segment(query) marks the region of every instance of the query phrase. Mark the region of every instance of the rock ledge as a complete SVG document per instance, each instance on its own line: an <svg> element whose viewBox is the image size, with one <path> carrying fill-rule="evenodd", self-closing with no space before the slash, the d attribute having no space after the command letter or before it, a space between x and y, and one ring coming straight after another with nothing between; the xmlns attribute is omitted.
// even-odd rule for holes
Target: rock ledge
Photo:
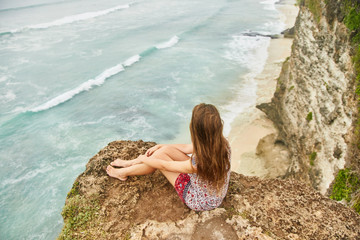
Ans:
<svg viewBox="0 0 360 240"><path fill-rule="evenodd" d="M67 198L63 213L65 225L58 239L204 239L274 239L360 239L360 216L353 210L325 197L308 186L293 179L285 180L276 179L264 180L254 177L248 177L232 172L228 194L220 208L205 212L196 212L188 209L181 201L173 188L159 172L147 176L131 177L124 182L108 177L105 171L106 166L116 158L131 159L144 152L156 143L139 141L116 141L111 143L90 159L84 172L76 180Z"/></svg>

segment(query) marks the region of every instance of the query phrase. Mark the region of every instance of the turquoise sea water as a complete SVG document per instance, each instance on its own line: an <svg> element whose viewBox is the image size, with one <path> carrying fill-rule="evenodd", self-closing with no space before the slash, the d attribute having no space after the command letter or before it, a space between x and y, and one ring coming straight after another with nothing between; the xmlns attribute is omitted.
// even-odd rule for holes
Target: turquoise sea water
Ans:
<svg viewBox="0 0 360 240"><path fill-rule="evenodd" d="M61 211L68 191L76 177L83 171L88 160L109 142L116 140L139 140L162 142L172 142L184 135L190 118L193 106L201 102L217 104L225 122L225 135L229 132L232 120L256 101L256 83L252 80L264 67L270 38L259 36L247 36L246 33L277 34L285 28L275 7L276 0L154 0L150 1L110 0L97 1L93 0L0 0L0 239L55 239L62 227Z"/></svg>

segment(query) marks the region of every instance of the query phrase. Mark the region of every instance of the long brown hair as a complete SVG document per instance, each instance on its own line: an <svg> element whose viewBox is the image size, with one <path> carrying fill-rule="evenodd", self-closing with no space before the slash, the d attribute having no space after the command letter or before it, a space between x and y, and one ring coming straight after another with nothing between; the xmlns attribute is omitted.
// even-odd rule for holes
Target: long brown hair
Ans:
<svg viewBox="0 0 360 240"><path fill-rule="evenodd" d="M210 184L218 193L224 185L227 174L230 168L229 144L223 135L223 124L218 111L214 105L202 103L195 106L192 113L192 117L190 125L190 130L193 146L193 153L195 154L196 160L197 174L200 179Z"/></svg>

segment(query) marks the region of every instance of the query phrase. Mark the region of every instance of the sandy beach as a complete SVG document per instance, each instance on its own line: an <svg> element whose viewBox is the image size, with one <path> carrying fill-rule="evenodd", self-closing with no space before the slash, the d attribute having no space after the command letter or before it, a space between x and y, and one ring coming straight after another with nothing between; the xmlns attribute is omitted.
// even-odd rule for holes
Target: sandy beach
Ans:
<svg viewBox="0 0 360 240"><path fill-rule="evenodd" d="M229 139L232 149L232 170L245 175L264 177L275 177L282 174L287 167L286 152L280 149L269 149L270 153L260 156L256 151L259 141L265 137L271 142L270 134L276 134L277 131L271 121L267 118L265 114L253 106L244 113L238 116L232 124ZM276 81L281 71L282 64L291 53L291 46L294 39L282 38L271 40L268 50L268 58L265 67L261 74L256 77L257 85L257 99L256 104L265 103L270 101L276 88ZM279 10L286 25L286 29L294 26L298 11L298 7L294 5L295 1L285 0L277 4L276 7Z"/></svg>

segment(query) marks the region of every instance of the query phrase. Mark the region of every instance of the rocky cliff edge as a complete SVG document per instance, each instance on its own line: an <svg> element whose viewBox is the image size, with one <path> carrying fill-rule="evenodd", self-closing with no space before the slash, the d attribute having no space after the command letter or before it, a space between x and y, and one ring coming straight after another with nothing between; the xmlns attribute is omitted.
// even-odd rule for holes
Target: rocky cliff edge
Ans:
<svg viewBox="0 0 360 240"><path fill-rule="evenodd" d="M108 177L105 171L106 166L116 158L131 159L144 152L156 143L151 142L113 141L87 162L86 169L76 180L72 188L68 194L62 214L64 219L64 227L58 239L213 239L360 239L360 216L355 212L339 203L325 197L310 187L293 179L284 180L274 179L264 180L254 177L248 177L232 172L228 194L223 203L218 209L204 212L196 212L187 208L178 197L174 189L158 170L152 175L133 177L124 182Z"/></svg>

